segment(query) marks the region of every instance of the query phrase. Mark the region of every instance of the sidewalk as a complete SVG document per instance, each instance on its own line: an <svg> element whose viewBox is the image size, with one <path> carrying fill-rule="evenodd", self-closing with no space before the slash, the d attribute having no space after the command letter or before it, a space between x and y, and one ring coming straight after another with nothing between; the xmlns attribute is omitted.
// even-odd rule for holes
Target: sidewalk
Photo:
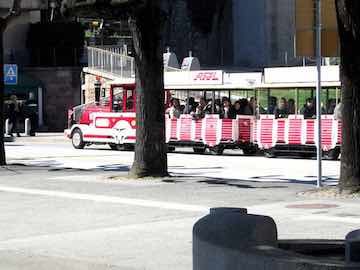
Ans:
<svg viewBox="0 0 360 270"><path fill-rule="evenodd" d="M41 132L43 133L38 133L37 132L35 136L26 136L26 135L22 133L20 138L15 136L11 138L12 137L5 137L8 139L4 141L6 142L10 142L25 143L62 143L68 142L63 132Z"/></svg>

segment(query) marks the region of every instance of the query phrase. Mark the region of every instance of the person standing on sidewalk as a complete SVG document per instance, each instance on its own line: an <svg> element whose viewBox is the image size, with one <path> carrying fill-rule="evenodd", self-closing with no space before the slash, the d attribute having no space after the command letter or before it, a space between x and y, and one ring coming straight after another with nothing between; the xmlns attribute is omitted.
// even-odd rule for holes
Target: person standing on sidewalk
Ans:
<svg viewBox="0 0 360 270"><path fill-rule="evenodd" d="M17 122L18 118L20 115L20 106L18 101L16 95L12 95L10 98L9 108L8 110L9 120L9 124L11 124L11 126L8 136L9 134L12 138L13 136L13 132L16 132L17 136L20 137L20 134L17 128Z"/></svg>

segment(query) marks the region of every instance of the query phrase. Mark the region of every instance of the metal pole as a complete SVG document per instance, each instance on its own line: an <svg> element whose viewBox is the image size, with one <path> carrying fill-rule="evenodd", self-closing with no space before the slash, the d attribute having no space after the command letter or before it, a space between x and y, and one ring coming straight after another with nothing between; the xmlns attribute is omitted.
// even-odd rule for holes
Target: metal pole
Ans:
<svg viewBox="0 0 360 270"><path fill-rule="evenodd" d="M318 135L317 140L318 140L317 149L317 161L318 167L317 182L317 186L319 189L322 185L322 157L321 124L321 57L322 59L321 50L321 34L322 30L321 19L321 0L316 0L316 51L317 73L318 73L317 80L316 97L317 131Z"/></svg>

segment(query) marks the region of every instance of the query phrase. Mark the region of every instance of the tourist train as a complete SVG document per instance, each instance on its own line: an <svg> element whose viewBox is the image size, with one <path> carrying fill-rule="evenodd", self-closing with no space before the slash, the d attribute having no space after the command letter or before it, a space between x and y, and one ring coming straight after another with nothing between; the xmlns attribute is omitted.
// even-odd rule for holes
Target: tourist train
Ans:
<svg viewBox="0 0 360 270"><path fill-rule="evenodd" d="M183 71L165 72L164 79L166 98L166 142L170 151L183 147L192 147L195 153L210 153L220 155L227 149L241 149L244 155L252 155L261 150L268 158L283 154L296 153L302 156L315 155L317 144L317 123L315 107L311 102L315 99L316 71L315 67L288 67L286 68L267 68L263 72L241 73L229 73L218 70ZM69 110L69 128L64 131L76 149L81 149L92 144L108 144L113 150L132 149L136 140L136 113L135 82L130 79L113 81L99 86L95 102L78 106ZM323 72L321 100L322 104L322 135L321 139L324 156L330 159L336 159L340 156L341 134L341 117L334 113L339 106L340 95L339 66L323 66ZM226 107L231 106L231 113Z"/></svg>

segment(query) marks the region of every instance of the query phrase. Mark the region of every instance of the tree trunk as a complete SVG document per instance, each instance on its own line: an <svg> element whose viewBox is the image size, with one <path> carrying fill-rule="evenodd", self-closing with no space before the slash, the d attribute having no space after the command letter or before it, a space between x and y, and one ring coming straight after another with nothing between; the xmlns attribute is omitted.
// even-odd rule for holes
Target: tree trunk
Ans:
<svg viewBox="0 0 360 270"><path fill-rule="evenodd" d="M141 177L152 176L159 177L167 175L167 158L165 140L165 117L163 71L162 44L162 16L160 6L160 0L150 0L144 2L140 7L134 8L130 15L129 22L133 37L135 52L136 82L136 108L137 126L136 135L135 158L131 171L131 175L135 177Z"/></svg>
<svg viewBox="0 0 360 270"><path fill-rule="evenodd" d="M342 107L343 141L341 159L341 168L339 188L341 192L355 192L360 190L360 55L359 51L360 47L360 31L359 27L360 17L360 1L336 0L336 4L341 50L341 71L342 93Z"/></svg>
<svg viewBox="0 0 360 270"><path fill-rule="evenodd" d="M3 67L4 63L3 58L3 40L4 28L1 24L3 23L1 21L0 24L0 166L6 165L5 147L4 144L4 123L5 119L4 114L4 78Z"/></svg>

